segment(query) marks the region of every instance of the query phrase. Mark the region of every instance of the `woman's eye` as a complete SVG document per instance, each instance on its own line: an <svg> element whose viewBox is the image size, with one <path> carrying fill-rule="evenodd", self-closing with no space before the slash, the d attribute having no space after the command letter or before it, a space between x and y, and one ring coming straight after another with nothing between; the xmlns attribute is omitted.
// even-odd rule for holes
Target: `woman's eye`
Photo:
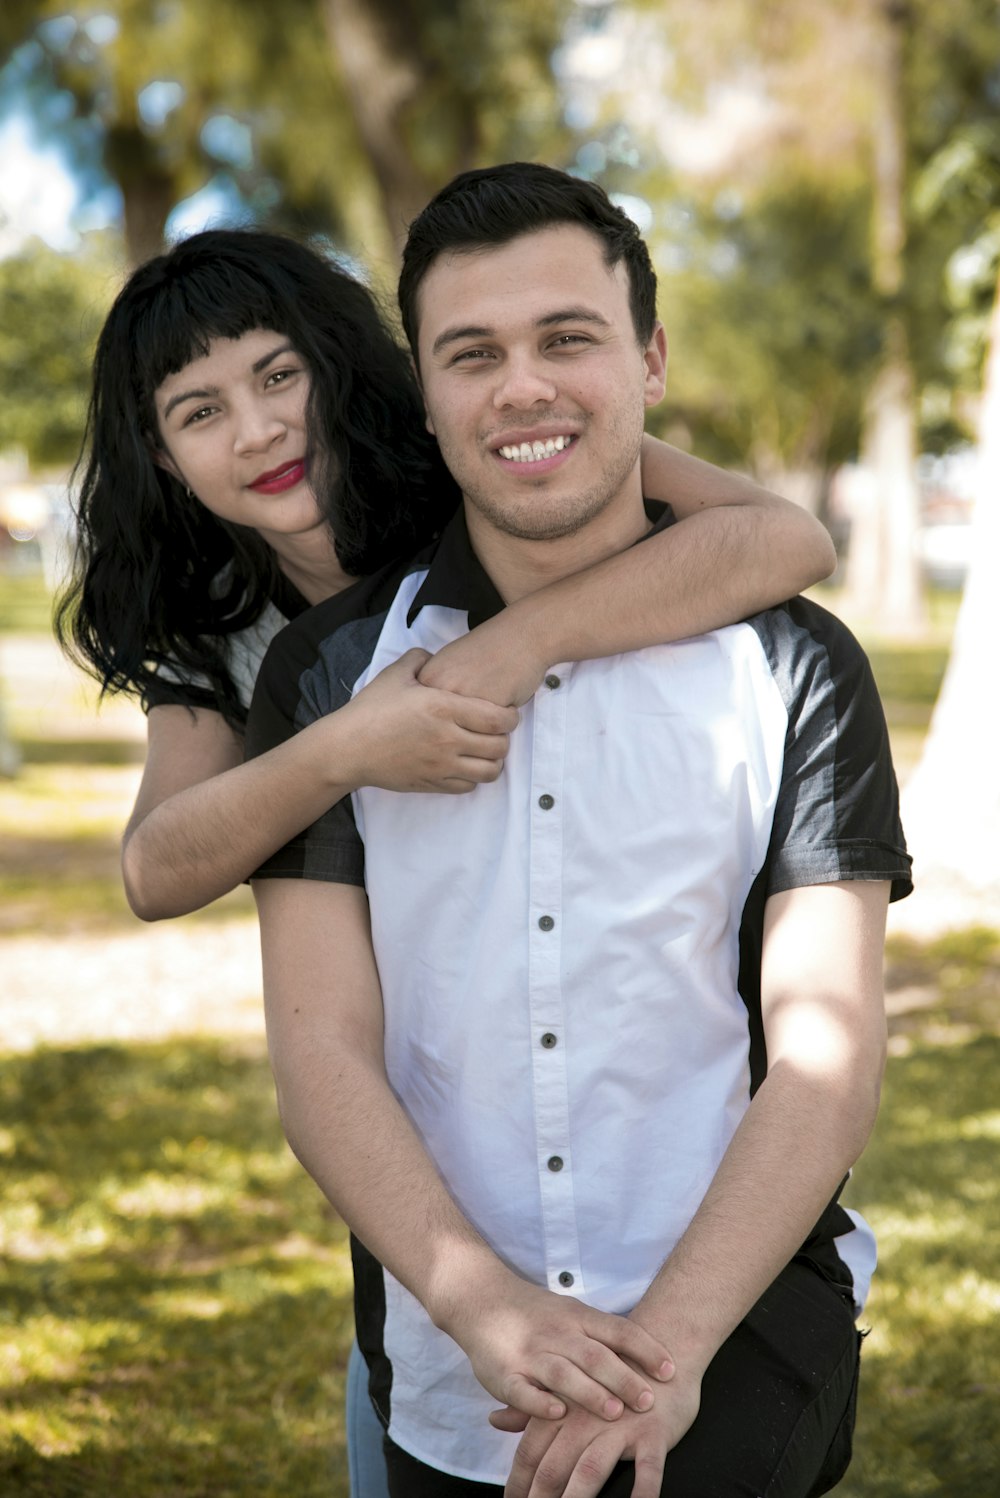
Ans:
<svg viewBox="0 0 1000 1498"><path fill-rule="evenodd" d="M214 413L215 408L209 406L205 406L192 411L185 420L184 425L187 426L198 423Z"/></svg>
<svg viewBox="0 0 1000 1498"><path fill-rule="evenodd" d="M482 349L469 349L461 352L454 356L453 363L472 362L481 362L492 357L490 351Z"/></svg>
<svg viewBox="0 0 1000 1498"><path fill-rule="evenodd" d="M272 385L284 383L299 371L293 368L286 368L274 371L268 376L267 384Z"/></svg>

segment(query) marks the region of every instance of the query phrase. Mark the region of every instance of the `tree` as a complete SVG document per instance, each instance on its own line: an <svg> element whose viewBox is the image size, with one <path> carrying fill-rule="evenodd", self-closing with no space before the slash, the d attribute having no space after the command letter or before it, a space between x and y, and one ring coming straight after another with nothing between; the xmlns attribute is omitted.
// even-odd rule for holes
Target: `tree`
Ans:
<svg viewBox="0 0 1000 1498"><path fill-rule="evenodd" d="M875 620L883 630L896 634L918 632L925 620L917 547L920 513L916 476L917 441L914 374L903 297L906 275L907 216L906 211L907 152L905 134L904 66L905 32L911 18L907 0L872 0L870 16L870 63L873 86L871 133L873 168L872 175L871 272L874 289L881 303L881 361L867 394L861 448L862 462L872 476L878 504L854 516L847 581L852 613Z"/></svg>
<svg viewBox="0 0 1000 1498"><path fill-rule="evenodd" d="M103 315L116 289L107 258L94 246L84 259L59 254L35 242L19 254L0 261L0 303L5 311L0 329L0 447L23 447L34 465L67 464L76 457L83 435L86 397L93 346Z"/></svg>
<svg viewBox="0 0 1000 1498"><path fill-rule="evenodd" d="M977 498L973 524L972 560L955 629L950 659L921 759L904 793L904 815L921 887L936 916L948 919L950 898L971 893L1000 911L1000 778L996 773L1000 740L1000 699L995 689L996 642L1000 636L1000 427L1000 129L993 118L957 134L930 164L921 184L920 204L927 213L946 212L960 201L978 217L978 232L962 250L962 273L952 273L951 291L961 327L976 317L977 294L991 272L992 302L985 333L985 354L979 410Z"/></svg>
<svg viewBox="0 0 1000 1498"><path fill-rule="evenodd" d="M363 199L365 176L348 107L336 80L316 0L284 0L280 8L262 0L217 0L209 8L172 0L107 0L97 15L83 0L44 0L33 6L18 3L0 13L0 55L8 56L3 79L8 100L29 101L40 127L54 133L94 181L111 179L120 191L127 257L133 265L160 250L168 214L178 202L211 183L226 190L235 216L263 217L351 240L355 199Z"/></svg>
<svg viewBox="0 0 1000 1498"><path fill-rule="evenodd" d="M97 14L84 0L13 0L0 13L0 57L7 56L6 93L32 97L37 112L95 173L109 175L121 191L127 255L133 264L160 249L168 215L177 202L212 182L227 189L233 213L331 237L352 253L392 274L405 226L436 188L462 168L509 156L557 154L566 139L549 59L573 0L539 0L530 7L477 0L328 0L220 0L207 7L172 0L106 0Z"/></svg>
<svg viewBox="0 0 1000 1498"><path fill-rule="evenodd" d="M913 627L917 619L916 544L918 514L913 477L919 415L921 445L952 441L960 425L955 372L940 359L946 320L940 297L941 269L960 241L953 224L914 221L911 185L951 132L989 99L999 61L996 0L854 0L831 7L822 0L722 0L709 7L692 0L633 1L645 29L626 66L632 98L621 102L628 119L641 119L645 66L668 80L643 120L649 138L668 153L700 124L703 145L695 189L686 168L687 195L710 206L722 199L735 222L727 241L740 254L739 239L760 239L775 198L786 189L823 201L830 213L853 214L861 201L867 204L870 233L863 311L882 360L869 362L867 391L855 383L862 372L857 362L844 368L861 412L858 447L881 471L873 540L859 535L858 560L870 559L875 586L864 590L866 608L888 628ZM839 264L820 261L804 267L806 286L784 289L760 275L759 296L782 317L784 304L808 312L808 295L824 296L840 275ZM786 379L810 373L809 357L789 363ZM748 260L740 272L748 286L751 271L767 269ZM759 392L765 411L773 396L767 384Z"/></svg>
<svg viewBox="0 0 1000 1498"><path fill-rule="evenodd" d="M570 0L537 0L529 6L485 0L323 0L331 41L359 135L377 181L384 218L397 249L401 251L408 225L436 190L460 171L505 159L558 155L566 148L568 133L562 124L551 60L572 5Z"/></svg>

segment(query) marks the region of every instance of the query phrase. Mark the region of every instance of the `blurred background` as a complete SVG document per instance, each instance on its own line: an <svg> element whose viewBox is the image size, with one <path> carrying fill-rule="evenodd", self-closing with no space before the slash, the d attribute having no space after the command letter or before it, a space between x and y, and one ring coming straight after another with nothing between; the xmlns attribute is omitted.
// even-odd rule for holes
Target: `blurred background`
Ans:
<svg viewBox="0 0 1000 1498"><path fill-rule="evenodd" d="M81 443L92 341L125 274L165 243L210 224L261 223L331 248L390 303L405 226L439 185L464 168L510 158L541 159L599 181L639 224L654 254L672 357L667 399L649 418L658 436L746 473L819 513L838 543L839 571L817 596L850 622L869 650L887 709L919 892L892 912L887 964L892 1052L880 1129L850 1191L879 1228L883 1264L872 1302L857 1460L841 1490L848 1498L982 1498L1000 1483L996 1143L1000 1130L994 1065L1000 1045L1000 732L996 664L1000 636L1000 8L993 0L423 0L3 1L0 28L0 1152L6 1168L0 1234L8 1275L2 1297L0 1492L7 1494L346 1494L340 1386L350 1333L349 1270L343 1231L289 1157L278 1134L263 1042L255 920L245 889L192 918L144 928L129 914L119 887L117 845L140 775L145 723L134 703L105 702L57 655L48 620L72 534L71 469Z"/></svg>

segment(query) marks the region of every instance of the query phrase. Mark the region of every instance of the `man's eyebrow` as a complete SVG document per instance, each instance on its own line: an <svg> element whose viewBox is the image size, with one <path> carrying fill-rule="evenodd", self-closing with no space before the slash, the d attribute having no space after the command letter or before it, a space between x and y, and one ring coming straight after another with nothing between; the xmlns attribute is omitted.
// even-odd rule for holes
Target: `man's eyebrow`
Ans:
<svg viewBox="0 0 1000 1498"><path fill-rule="evenodd" d="M604 327L611 327L607 319L601 314L595 310L584 306L572 306L548 313L538 319L536 326L541 327L547 327L565 322L588 322Z"/></svg>
<svg viewBox="0 0 1000 1498"><path fill-rule="evenodd" d="M162 419L165 420L177 406L191 399L204 399L216 397L220 394L219 386L206 386L177 393L171 397L165 406ZM284 354L295 351L293 345L287 341L273 349L254 362L251 368L253 374L260 374L273 361Z"/></svg>
<svg viewBox="0 0 1000 1498"><path fill-rule="evenodd" d="M572 306L547 313L537 319L535 325L539 328L546 328L568 322L584 322L603 327L610 327L608 320L596 310L582 306ZM485 338L494 336L494 329L484 326L468 325L444 330L438 337L431 348L433 356L452 343L468 338Z"/></svg>
<svg viewBox="0 0 1000 1498"><path fill-rule="evenodd" d="M464 326L447 329L436 338L432 347L432 355L436 355L441 350L450 344L468 338L485 338L493 335L493 330L483 326L466 325Z"/></svg>

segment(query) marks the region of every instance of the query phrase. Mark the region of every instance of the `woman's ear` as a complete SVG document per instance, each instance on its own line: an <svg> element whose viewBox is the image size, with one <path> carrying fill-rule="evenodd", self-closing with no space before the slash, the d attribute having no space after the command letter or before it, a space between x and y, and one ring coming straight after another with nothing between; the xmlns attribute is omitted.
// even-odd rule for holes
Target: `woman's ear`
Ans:
<svg viewBox="0 0 1000 1498"><path fill-rule="evenodd" d="M146 442L149 453L154 465L161 468L181 483L185 484L183 477L171 456L167 451L159 447L152 438L147 437Z"/></svg>

